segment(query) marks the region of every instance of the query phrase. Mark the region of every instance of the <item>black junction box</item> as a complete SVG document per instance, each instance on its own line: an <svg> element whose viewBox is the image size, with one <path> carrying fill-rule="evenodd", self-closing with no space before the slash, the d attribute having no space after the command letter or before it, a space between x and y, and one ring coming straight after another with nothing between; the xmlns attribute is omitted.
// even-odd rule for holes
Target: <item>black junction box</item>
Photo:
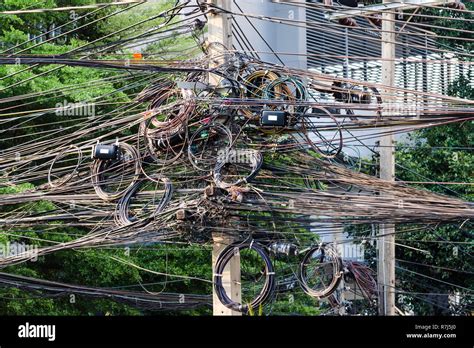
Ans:
<svg viewBox="0 0 474 348"><path fill-rule="evenodd" d="M95 147L94 153L93 157L96 159L107 160L112 160L117 159L118 155L118 146L114 144L114 145L97 144Z"/></svg>
<svg viewBox="0 0 474 348"><path fill-rule="evenodd" d="M263 110L261 114L260 122L262 126L267 127L283 127L287 126L288 120L287 121L288 116L287 112L283 111Z"/></svg>

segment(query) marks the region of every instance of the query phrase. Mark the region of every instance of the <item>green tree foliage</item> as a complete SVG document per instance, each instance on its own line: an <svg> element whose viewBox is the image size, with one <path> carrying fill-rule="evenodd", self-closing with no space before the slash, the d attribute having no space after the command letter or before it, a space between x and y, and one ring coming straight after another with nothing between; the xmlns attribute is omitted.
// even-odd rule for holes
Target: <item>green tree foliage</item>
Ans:
<svg viewBox="0 0 474 348"><path fill-rule="evenodd" d="M410 144L414 148L400 148L397 152L397 160L401 167L397 174L405 181L427 181L426 177L435 182L468 182L472 180L474 165L474 154L470 148L474 142L474 124L470 121L425 129L414 133L410 138ZM473 200L474 188L470 185L419 185L434 191L447 194L454 194L466 200ZM469 85L471 77L462 77L450 86L449 91L450 95L468 99L474 99L474 89Z"/></svg>
<svg viewBox="0 0 474 348"><path fill-rule="evenodd" d="M446 27L450 28L449 30L438 28L433 28L433 32L441 36L449 37L451 38L439 38L438 41L441 46L446 49L453 48L457 49L462 48L467 52L472 52L474 48L472 40L474 37L472 30L473 25L468 22L462 20L463 19L472 21L474 18L471 13L457 11L453 11L449 9L432 9L427 11L430 14L446 17L445 18L437 19L433 24L439 27ZM474 3L466 1L464 3L468 11L474 11ZM452 20L452 18L459 18L460 20ZM460 40L461 38L470 40L472 41ZM452 39L454 38L460 38L458 39Z"/></svg>

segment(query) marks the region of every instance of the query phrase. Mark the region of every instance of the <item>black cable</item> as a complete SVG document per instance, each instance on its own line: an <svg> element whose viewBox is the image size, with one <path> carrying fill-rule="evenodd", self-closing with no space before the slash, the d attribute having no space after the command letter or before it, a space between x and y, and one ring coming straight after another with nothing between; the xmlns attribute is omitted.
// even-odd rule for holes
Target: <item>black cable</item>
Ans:
<svg viewBox="0 0 474 348"><path fill-rule="evenodd" d="M131 224L139 221L139 217L135 216L130 216L130 203L133 197L136 196L138 190L143 184L151 182L144 179L133 184L119 201L117 204L115 212L115 221L119 226L123 226ZM147 222L161 212L167 205L171 199L173 190L172 184L170 180L166 178L162 178L161 180L164 184L165 188L163 195L154 211L151 215L147 217L140 220L145 223Z"/></svg>
<svg viewBox="0 0 474 348"><path fill-rule="evenodd" d="M228 245L217 258L214 271L214 288L217 295L222 304L228 308L238 312L248 313L249 310L257 308L269 301L272 297L274 293L276 284L275 279L275 275L273 265L264 247L253 240L241 243L239 242ZM255 250L265 263L263 274L265 277L265 283L260 293L254 298L250 304L243 304L233 301L228 295L224 288L222 280L224 269L234 255L244 249Z"/></svg>

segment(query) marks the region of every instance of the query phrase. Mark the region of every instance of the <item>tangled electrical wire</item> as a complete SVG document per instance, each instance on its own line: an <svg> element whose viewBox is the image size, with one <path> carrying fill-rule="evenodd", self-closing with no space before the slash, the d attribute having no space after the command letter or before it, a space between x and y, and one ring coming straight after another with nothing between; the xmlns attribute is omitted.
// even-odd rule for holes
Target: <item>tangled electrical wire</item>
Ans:
<svg viewBox="0 0 474 348"><path fill-rule="evenodd" d="M151 311L182 310L188 310L211 305L211 296L207 295L184 294L163 292L155 293L147 293L136 291L91 287L68 284L29 277L0 272L0 287L13 287L32 292L36 295L42 297L52 297L78 295L90 298L108 298L121 303L143 310Z"/></svg>
<svg viewBox="0 0 474 348"><path fill-rule="evenodd" d="M343 272L342 259L332 247L327 245L320 245L312 248L307 252L300 265L299 272L299 277L303 291L310 296L317 298L327 297L333 293L339 285L342 278Z"/></svg>
<svg viewBox="0 0 474 348"><path fill-rule="evenodd" d="M302 290L308 295L317 299L329 298L338 288L344 277L344 265L341 257L336 251L334 245L322 243L311 247L307 250L298 251L289 243L272 243L264 245L252 239L245 241L232 243L222 250L216 260L214 279L214 289L219 299L226 307L235 311L246 313L266 304L273 298L279 286L276 281L277 276L270 255L276 257L280 254L289 255L304 255L300 263L296 279ZM240 303L232 299L233 295L229 296L228 290L222 280L224 271L229 265L233 257L238 257L242 264L245 257L251 257L242 255L242 249L254 250L263 263L263 267L257 266L256 270L260 276L252 277L254 282L264 278L263 284L258 294L248 303ZM361 263L349 262L346 264L348 276L352 276L363 293L370 301L376 292L376 285L371 269Z"/></svg>
<svg viewBox="0 0 474 348"><path fill-rule="evenodd" d="M347 274L344 275L344 277L347 281L354 280L357 286L361 290L362 294L367 300L371 301L378 295L377 283L375 279L375 272L371 268L361 262L349 261L344 263L344 265L347 270Z"/></svg>
<svg viewBox="0 0 474 348"><path fill-rule="evenodd" d="M188 60L172 59L133 61L127 66L120 60L83 59L84 48L59 57L0 55L0 64L57 64L119 70L126 69L128 73L98 80L98 84L114 81L127 83L112 93L128 92L134 99L109 111L100 111L92 118L84 118L63 128L61 120L34 139L22 138L17 144L0 149L0 189L30 182L35 188L1 195L0 226L14 235L27 227L36 230L54 228L58 222L84 229L84 234L63 243L46 243L37 250L39 256L72 249L164 242L208 244L217 232L239 242L229 244L217 258L213 277L215 289L220 301L228 308L246 313L273 300L277 286L270 245L309 238L295 278L305 293L315 298L331 298L340 285L345 268L367 299L372 299L377 289L371 270L358 263L344 263L332 246L314 242L314 226L326 223L339 227L369 223L434 223L463 221L474 217L474 205L459 199L414 188L399 182L389 182L361 173L362 157L346 154L349 146L387 134L397 134L435 126L473 121L473 102L447 96L402 89L386 90L386 86L265 62L251 55L233 51L216 43L199 43L200 56ZM204 22L197 22L197 17L208 14L205 7L189 6L193 10L178 21L177 14L188 5L189 1L161 14L166 22L148 32L129 39L94 47L90 53L96 55L155 34L200 36ZM263 283L255 296L244 303L234 302L225 289L222 274L233 257L254 251L262 267L249 267L250 281ZM30 127L35 119L53 113L57 109L7 115L1 122L6 141L14 137L19 128ZM417 112L402 114L385 110L385 104L396 101L396 94L403 94L407 104L425 99L422 118ZM0 268L28 261L32 255L20 254L0 258ZM33 205L44 200L51 204L38 213ZM8 97L4 102L17 102L22 96ZM108 100L104 97L94 100L99 107ZM70 86L73 91L87 86ZM354 132L366 132L360 137ZM28 95L25 100L39 95Z"/></svg>
<svg viewBox="0 0 474 348"><path fill-rule="evenodd" d="M145 223L161 212L167 205L171 199L173 188L172 184L166 177L161 179L164 185L164 192L160 200L156 204L156 206L151 213L144 217L142 216L131 216L130 209L132 198L136 196L139 189L146 184L146 180L142 180L138 181L132 185L117 203L115 214L115 220L118 226L125 226L141 220L142 223ZM142 210L144 210L148 207L149 203L148 202Z"/></svg>
<svg viewBox="0 0 474 348"><path fill-rule="evenodd" d="M219 255L216 261L214 272L214 288L217 295L222 304L233 310L246 313L252 309L257 308L267 302L271 297L275 288L275 272L271 261L265 248L252 240L253 241L232 244L226 247ZM232 257L239 255L243 249L247 249L254 250L263 261L264 263L263 275L265 279L263 287L258 295L248 304L244 304L238 303L232 300L227 293L223 285L223 279L224 270L230 261Z"/></svg>
<svg viewBox="0 0 474 348"><path fill-rule="evenodd" d="M91 166L91 172L92 184L97 195L102 199L106 201L115 200L121 197L133 187L140 174L140 155L136 148L126 143L122 142L116 144L118 148L117 158L109 160L95 159ZM131 179L126 178L132 168Z"/></svg>

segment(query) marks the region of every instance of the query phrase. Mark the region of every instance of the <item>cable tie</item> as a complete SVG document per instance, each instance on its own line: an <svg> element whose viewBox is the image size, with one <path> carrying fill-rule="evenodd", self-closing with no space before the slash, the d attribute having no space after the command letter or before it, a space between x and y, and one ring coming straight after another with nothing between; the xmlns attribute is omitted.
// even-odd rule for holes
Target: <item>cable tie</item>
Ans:
<svg viewBox="0 0 474 348"><path fill-rule="evenodd" d="M249 249L251 249L254 243L254 242L253 238L249 246Z"/></svg>
<svg viewBox="0 0 474 348"><path fill-rule="evenodd" d="M220 274L214 273L214 277L222 277L222 274Z"/></svg>

